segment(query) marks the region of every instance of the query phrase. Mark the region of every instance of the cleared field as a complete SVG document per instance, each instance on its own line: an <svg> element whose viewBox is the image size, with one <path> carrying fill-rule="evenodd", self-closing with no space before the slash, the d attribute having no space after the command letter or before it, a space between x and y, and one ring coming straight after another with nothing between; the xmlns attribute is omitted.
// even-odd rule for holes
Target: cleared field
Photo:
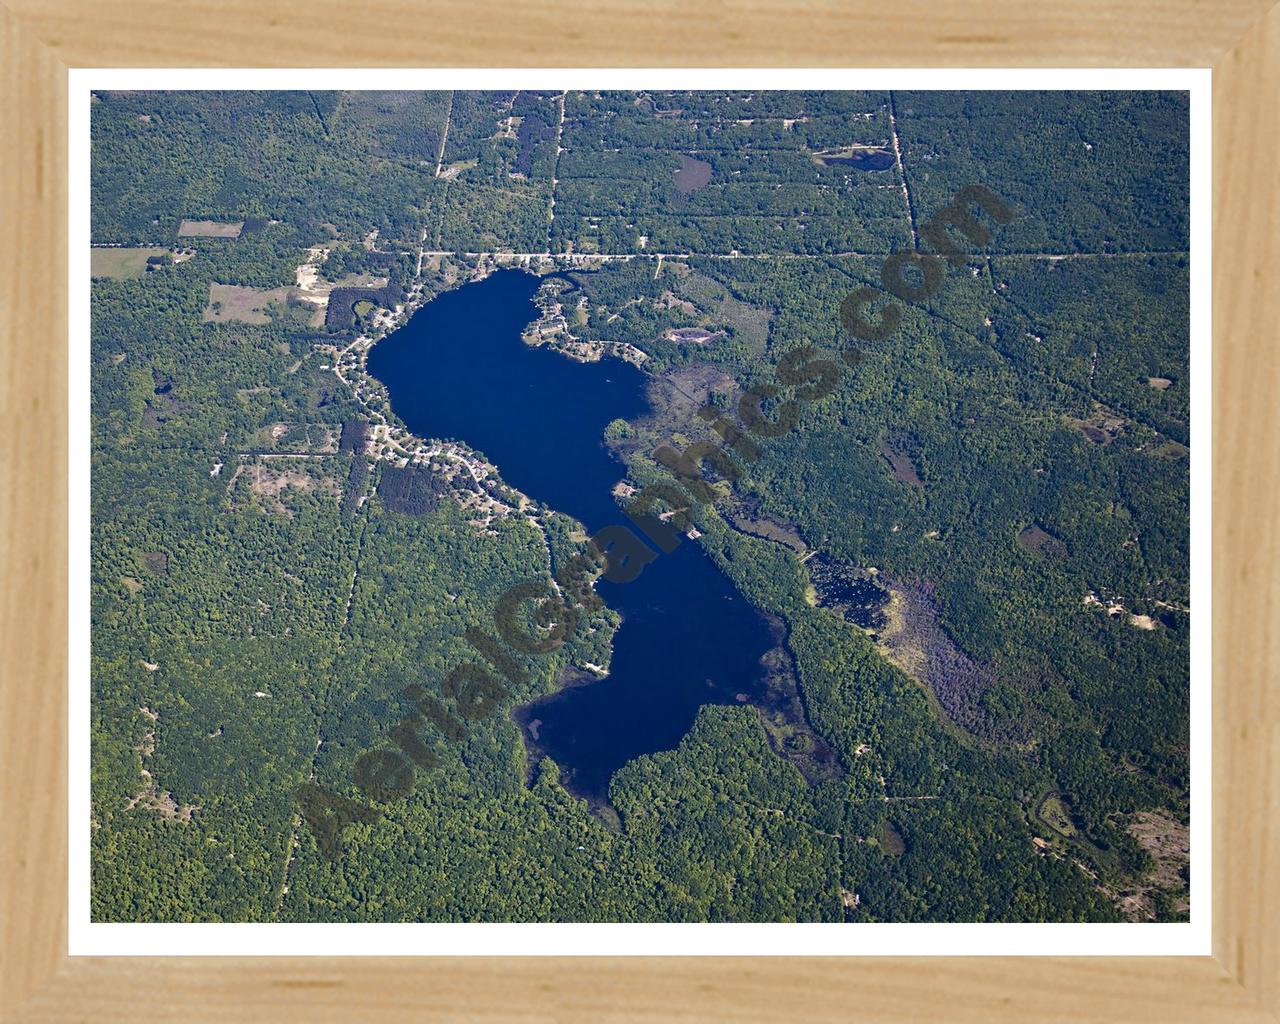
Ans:
<svg viewBox="0 0 1280 1024"><path fill-rule="evenodd" d="M332 454L338 452L338 435L336 429L317 424L276 422L262 427L250 435L249 448L260 453L268 453L273 451L314 454ZM260 389L265 393L269 389Z"/></svg>
<svg viewBox="0 0 1280 1024"><path fill-rule="evenodd" d="M234 508L258 507L263 513L293 518L299 503L314 495L337 499L341 493L340 479L332 474L335 467L332 460L315 458L275 458L267 456L241 462L228 485Z"/></svg>
<svg viewBox="0 0 1280 1024"><path fill-rule="evenodd" d="M1059 795L1054 792L1046 795L1037 811L1037 816L1043 823L1056 832L1068 838L1075 836L1077 832L1068 807Z"/></svg>
<svg viewBox="0 0 1280 1024"><path fill-rule="evenodd" d="M248 287L210 283L209 300L203 315L204 322L238 322L259 325L267 324L275 317L286 317L317 328L323 324L324 306L301 299L296 288L286 286L268 290L254 289Z"/></svg>
<svg viewBox="0 0 1280 1024"><path fill-rule="evenodd" d="M240 235L244 225L243 221L231 223L206 220L190 220L184 219L181 223L177 233L179 237L201 237L236 238Z"/></svg>
<svg viewBox="0 0 1280 1024"><path fill-rule="evenodd" d="M148 257L165 255L169 250L157 247L131 248L102 248L96 247L91 249L91 277L96 278L125 279L139 278L145 275Z"/></svg>

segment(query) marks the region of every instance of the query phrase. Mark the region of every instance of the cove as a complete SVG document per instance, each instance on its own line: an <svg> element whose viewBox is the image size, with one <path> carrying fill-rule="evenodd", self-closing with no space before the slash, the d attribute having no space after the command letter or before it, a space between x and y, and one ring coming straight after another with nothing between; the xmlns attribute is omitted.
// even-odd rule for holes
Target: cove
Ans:
<svg viewBox="0 0 1280 1024"><path fill-rule="evenodd" d="M544 347L526 346L520 334L540 313L533 300L541 279L521 270L504 270L446 293L421 307L406 324L377 343L368 354L368 371L387 387L393 409L416 436L464 441L493 461L506 483L583 523L589 533L614 524L630 525L610 493L626 469L603 447L603 429L614 418L633 419L649 412L646 374L616 357L583 364ZM695 542L685 541L671 554L661 554L631 583L597 582L597 594L621 616L608 676L572 685L514 711L531 755L546 754L560 765L562 781L571 792L595 802L607 802L610 777L631 758L676 747L703 704L766 703L770 697L760 659L777 644L776 633Z"/></svg>

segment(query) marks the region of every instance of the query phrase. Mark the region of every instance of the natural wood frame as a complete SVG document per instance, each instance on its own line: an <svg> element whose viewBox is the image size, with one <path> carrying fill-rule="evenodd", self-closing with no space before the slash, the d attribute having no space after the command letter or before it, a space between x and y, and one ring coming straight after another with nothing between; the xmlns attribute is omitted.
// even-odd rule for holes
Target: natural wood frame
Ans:
<svg viewBox="0 0 1280 1024"><path fill-rule="evenodd" d="M1279 1021L1280 1015L1280 698L1272 687L1280 674L1279 604L1280 351L1275 343L1280 316L1280 178L1280 9L1269 0L1067 0L1054 6L1035 3L811 0L801 7L747 2L704 6L652 0L641 8L579 0L524 6L481 0L381 0L356 6L332 0L198 3L60 0L12 0L0 8L0 118L7 147L0 202L6 265L0 280L0 930L0 1019L29 1021L238 1020L737 1020ZM496 959L188 958L165 961L67 957L66 883L67 257L67 67L300 64L311 66L1212 66L1214 70L1214 917L1212 957L1099 959Z"/></svg>

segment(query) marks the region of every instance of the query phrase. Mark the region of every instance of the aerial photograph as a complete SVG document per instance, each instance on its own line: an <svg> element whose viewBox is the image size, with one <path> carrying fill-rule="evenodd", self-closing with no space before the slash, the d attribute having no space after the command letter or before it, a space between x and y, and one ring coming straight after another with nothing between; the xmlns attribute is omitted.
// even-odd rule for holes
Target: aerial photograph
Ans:
<svg viewBox="0 0 1280 1024"><path fill-rule="evenodd" d="M94 922L850 922L1187 922L1190 902L1190 113L1185 91L566 91L93 91L90 102L90 821L91 915Z"/></svg>

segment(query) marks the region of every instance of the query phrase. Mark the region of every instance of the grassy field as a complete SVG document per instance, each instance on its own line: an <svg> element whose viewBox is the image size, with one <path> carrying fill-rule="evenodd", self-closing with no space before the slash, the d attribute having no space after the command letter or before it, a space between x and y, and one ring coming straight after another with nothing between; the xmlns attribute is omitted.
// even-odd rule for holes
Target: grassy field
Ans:
<svg viewBox="0 0 1280 1024"><path fill-rule="evenodd" d="M144 277L148 257L162 255L169 251L164 248L155 247L139 248L112 248L91 248L91 277L96 278L128 279Z"/></svg>
<svg viewBox="0 0 1280 1024"><path fill-rule="evenodd" d="M180 238L188 236L199 237L237 238L241 233L244 221L227 223L205 220L184 220L181 223L177 233Z"/></svg>
<svg viewBox="0 0 1280 1024"><path fill-rule="evenodd" d="M305 302L290 306L288 301L296 296L297 289L286 287L264 290L240 286L210 283L209 302L203 314L203 322L226 322L233 321L258 325L268 324L271 319L269 310L274 304L282 315L287 314L299 322L317 326L323 323L323 307Z"/></svg>
<svg viewBox="0 0 1280 1024"><path fill-rule="evenodd" d="M1043 800L1036 814L1042 822L1058 833L1069 838L1076 835L1077 831L1072 821L1070 813L1064 801L1056 794L1050 793Z"/></svg>

